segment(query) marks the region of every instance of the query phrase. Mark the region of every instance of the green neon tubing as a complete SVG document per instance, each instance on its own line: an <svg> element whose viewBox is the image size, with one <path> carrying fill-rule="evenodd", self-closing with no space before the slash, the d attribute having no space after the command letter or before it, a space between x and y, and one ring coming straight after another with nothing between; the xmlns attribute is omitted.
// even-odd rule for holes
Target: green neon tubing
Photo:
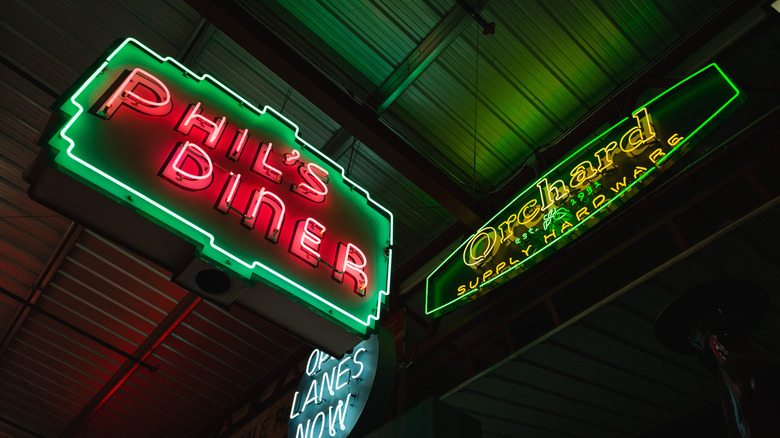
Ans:
<svg viewBox="0 0 780 438"><path fill-rule="evenodd" d="M379 318L382 304L390 289L390 275L392 263L393 219L392 213L372 199L368 192L346 176L345 169L309 144L299 136L299 127L288 119L269 106L265 106L260 110L213 77L207 74L198 75L171 57L162 57L134 38L127 38L119 45L79 88L69 100L78 110L58 134L69 144L66 153L70 158L92 171L143 200L188 227L207 238L211 248L231 260L245 267L249 272L248 277L257 266L275 276L279 281L292 287L323 303L359 325L371 329ZM301 285L256 260L248 262L237 257L217 244L212 234L130 186L120 181L77 156L73 151L75 143L66 133L84 111L83 107L75 100L109 63L113 57L129 44L135 45L162 63L169 62L184 71L186 75L199 81L208 80L239 101L242 105L260 115L269 111L294 128L295 138L303 144L308 150L340 171L345 182L366 197L368 203L386 214L390 222L390 239L388 243L387 281L384 290L378 290L375 314L371 314L364 320L355 316Z"/></svg>

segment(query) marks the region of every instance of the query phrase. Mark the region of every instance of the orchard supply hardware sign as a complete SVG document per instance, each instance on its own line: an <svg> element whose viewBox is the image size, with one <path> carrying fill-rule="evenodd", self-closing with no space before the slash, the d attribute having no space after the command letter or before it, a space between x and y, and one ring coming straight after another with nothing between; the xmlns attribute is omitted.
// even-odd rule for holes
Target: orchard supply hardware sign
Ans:
<svg viewBox="0 0 780 438"><path fill-rule="evenodd" d="M468 239L431 273L426 284L426 315L439 316L493 289L535 265L590 229L639 192L715 126L716 117L723 117L738 103L739 91L715 63L692 75L645 104L623 120L585 144L580 146L520 193L477 232Z"/></svg>
<svg viewBox="0 0 780 438"><path fill-rule="evenodd" d="M209 75L197 75L171 58L162 58L134 39L127 39L109 54L61 106L64 124L49 141L54 166L194 244L203 260L250 284L259 280L355 334L364 336L373 331L389 287L392 237L392 214L370 198L368 193L345 176L342 168L298 137L298 127L270 107L258 108Z"/></svg>

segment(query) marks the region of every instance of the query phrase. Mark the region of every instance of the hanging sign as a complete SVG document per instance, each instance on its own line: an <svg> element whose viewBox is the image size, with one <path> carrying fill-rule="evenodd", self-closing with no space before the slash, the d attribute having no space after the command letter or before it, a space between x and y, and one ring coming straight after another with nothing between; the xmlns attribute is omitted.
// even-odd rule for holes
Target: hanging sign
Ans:
<svg viewBox="0 0 780 438"><path fill-rule="evenodd" d="M288 425L288 437L293 438L348 437L354 432L356 436L362 436L378 425L383 417L393 384L395 360L395 349L392 335L386 330L382 330L356 346L342 357L336 358L318 349L312 352L306 364L304 375L293 398Z"/></svg>
<svg viewBox="0 0 780 438"><path fill-rule="evenodd" d="M713 128L717 117L723 117L738 101L739 91L715 63L692 75L645 104L614 126L577 148L522 191L478 231L469 238L428 276L426 286L426 315L439 316L488 292L532 267L593 227L638 193Z"/></svg>
<svg viewBox="0 0 780 438"><path fill-rule="evenodd" d="M48 144L48 163L128 209L126 214L144 217L195 246L198 257L219 269L198 269L196 283L215 296L234 288L218 272L225 272L249 285L262 284L286 295L291 300L363 338L373 331L389 288L392 246L392 214L372 199L366 191L345 176L344 169L303 140L292 122L272 108L255 106L210 75L198 75L171 58L161 57L134 39L126 39L89 73L58 108L62 115ZM280 309L277 296L258 301L249 288L240 298L264 315L297 333L305 328L294 320L307 320L307 314ZM87 220L101 213L99 207L83 206L81 214ZM129 245L145 236L125 238Z"/></svg>

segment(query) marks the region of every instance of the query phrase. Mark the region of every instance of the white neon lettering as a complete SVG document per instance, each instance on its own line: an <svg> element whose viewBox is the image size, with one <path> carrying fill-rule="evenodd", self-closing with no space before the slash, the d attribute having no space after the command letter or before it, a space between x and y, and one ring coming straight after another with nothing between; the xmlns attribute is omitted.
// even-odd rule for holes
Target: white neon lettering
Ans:
<svg viewBox="0 0 780 438"><path fill-rule="evenodd" d="M203 144L208 147L214 149L222 133L226 120L225 116L213 121L201 115L200 102L198 102L194 105L191 105L187 113L180 123L176 126L175 130L185 135L189 135L193 127L200 129L208 134Z"/></svg>
<svg viewBox="0 0 780 438"><path fill-rule="evenodd" d="M162 81L145 71L139 68L135 68L122 83L117 89L100 107L98 114L105 118L111 118L121 105L126 105L135 110L148 115L161 116L168 114L172 108L171 97L169 91ZM153 94L155 98L154 100L145 98L134 91L139 85Z"/></svg>
<svg viewBox="0 0 780 438"><path fill-rule="evenodd" d="M281 171L271 166L267 163L269 155L273 149L272 143L262 143L254 160L252 166L252 170L261 175L278 184L282 182L282 175Z"/></svg>
<svg viewBox="0 0 780 438"><path fill-rule="evenodd" d="M334 427L337 419L339 423L340 430L345 430L345 419L346 415L349 405L349 400L352 395L351 393L348 393L344 401L339 400L334 413L333 410L333 406L329 406L329 432L330 436L336 436L336 431Z"/></svg>
<svg viewBox="0 0 780 438"><path fill-rule="evenodd" d="M319 369L320 364L318 358L319 353L320 353L318 349L314 349L311 353L307 362L306 371L306 375L313 376ZM311 360L314 359L314 362ZM309 366L313 364L313 366Z"/></svg>
<svg viewBox="0 0 780 438"><path fill-rule="evenodd" d="M367 259L361 250L356 246L351 243L345 244L339 243L337 250L336 257L335 270L333 271L332 278L342 284L344 274L351 276L355 281L355 292L364 297L368 282L368 277L364 270L367 263Z"/></svg>
<svg viewBox="0 0 780 438"><path fill-rule="evenodd" d="M352 358L355 364L360 366L360 369L358 373L351 377L358 378L361 376L364 369L364 364L358 360L358 355L363 352L368 351L364 348L359 348L354 354Z"/></svg>
<svg viewBox="0 0 780 438"><path fill-rule="evenodd" d="M317 420L321 415L321 425L320 432L317 438L321 438L324 430L326 420L325 419L325 413L321 411L315 417L312 421L311 431L311 435L309 435L313 438Z"/></svg>
<svg viewBox="0 0 780 438"><path fill-rule="evenodd" d="M317 380L312 380L312 382L301 410L301 413L305 411L306 407L310 404L317 404L319 403L317 387Z"/></svg>
<svg viewBox="0 0 780 438"><path fill-rule="evenodd" d="M318 366L318 370L320 370L322 366L322 364L329 360L331 357L330 355L321 351L320 350L320 354ZM324 232L324 228L323 226L323 230Z"/></svg>
<svg viewBox="0 0 780 438"><path fill-rule="evenodd" d="M361 388L361 378L369 369L372 358L366 358L367 348L360 346L339 360L317 349L313 350L306 361L305 372L312 380L301 384L309 387L305 398L301 387L293 396L293 403L291 407L290 420L301 417L295 425L297 435L305 438L316 437L323 431L323 424L327 425L328 435L332 437L341 436L338 431L344 431L348 429L347 415L351 405L358 399ZM309 409L309 405L319 405ZM316 431L319 425L320 431Z"/></svg>
<svg viewBox="0 0 780 438"><path fill-rule="evenodd" d="M303 423L298 424L297 427L296 431L295 438L308 438L309 434L310 420L306 422L306 427L305 432L303 428Z"/></svg>
<svg viewBox="0 0 780 438"><path fill-rule="evenodd" d="M326 387L330 395L333 396L335 395L333 388L335 377L335 366L330 373L327 372L323 374L322 380L320 386L319 400L323 400L323 393Z"/></svg>
<svg viewBox="0 0 780 438"><path fill-rule="evenodd" d="M351 370L347 366L343 371L342 368L343 364L352 359L348 357L339 362L338 368L338 372L336 376L336 392L348 384L352 377L348 376L345 382L341 383L341 375L349 373L351 374Z"/></svg>
<svg viewBox="0 0 780 438"><path fill-rule="evenodd" d="M291 406L290 415L289 419L293 419L299 415L299 412L297 412L297 408L298 402L299 391L296 391L294 395L294 399ZM294 416L293 412L295 412Z"/></svg>

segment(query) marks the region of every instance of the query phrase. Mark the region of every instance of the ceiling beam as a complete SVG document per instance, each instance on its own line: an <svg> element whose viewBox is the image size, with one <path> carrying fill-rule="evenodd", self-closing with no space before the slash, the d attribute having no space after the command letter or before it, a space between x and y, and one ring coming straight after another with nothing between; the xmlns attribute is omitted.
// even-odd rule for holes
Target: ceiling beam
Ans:
<svg viewBox="0 0 780 438"><path fill-rule="evenodd" d="M14 316L4 332L0 345L0 357L2 357L38 300L54 274L59 268L65 258L69 253L84 228L73 221L66 231L47 262L40 273L35 283L30 289L25 297L22 297L22 304L18 307Z"/></svg>
<svg viewBox="0 0 780 438"><path fill-rule="evenodd" d="M428 34L395 70L384 81L367 100L368 105L378 114L384 113L392 104L444 51L454 40L460 36L473 19L473 14L478 14L487 4L490 0L481 0L474 6L454 5ZM321 150L333 157L338 157L348 148L347 143L352 135L344 135L346 131L342 127L332 137Z"/></svg>
<svg viewBox="0 0 780 438"><path fill-rule="evenodd" d="M458 38L475 17L486 5L489 1L480 1L478 5L473 7L469 5L464 6L465 1L461 0L460 5L455 5L438 23L418 45L384 82L369 99L368 103L381 115L438 57L454 40Z"/></svg>
<svg viewBox="0 0 780 438"><path fill-rule="evenodd" d="M248 13L234 3L215 0L186 0L189 5L289 84L297 91L372 150L389 165L397 170L463 223L475 229L483 222L473 207L470 196L437 167L431 164L400 135L384 123L376 112L366 104L356 101L352 96L284 42L262 23L249 17Z"/></svg>
<svg viewBox="0 0 780 438"><path fill-rule="evenodd" d="M158 346L166 339L197 306L203 299L188 292L177 305L160 323L137 348L132 357L127 359L103 386L71 421L59 436L63 437L75 437L89 420L114 394L153 353Z"/></svg>

